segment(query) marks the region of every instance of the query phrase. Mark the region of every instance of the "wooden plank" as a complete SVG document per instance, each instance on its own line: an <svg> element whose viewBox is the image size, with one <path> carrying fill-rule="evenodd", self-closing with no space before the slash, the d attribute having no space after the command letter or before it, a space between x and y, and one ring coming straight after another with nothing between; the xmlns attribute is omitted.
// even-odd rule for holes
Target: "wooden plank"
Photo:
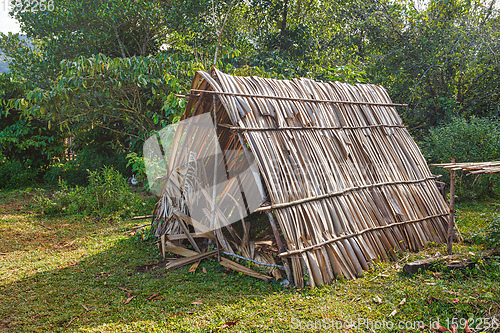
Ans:
<svg viewBox="0 0 500 333"><path fill-rule="evenodd" d="M183 247L175 245L171 242L167 241L163 243L162 251L164 252L168 252L186 257L190 257L199 254L195 251L193 251Z"/></svg>
<svg viewBox="0 0 500 333"><path fill-rule="evenodd" d="M221 260L219 263L223 266L250 276L269 282L273 279L272 277L259 273L245 266L241 265L226 258L222 257L221 256Z"/></svg>
<svg viewBox="0 0 500 333"><path fill-rule="evenodd" d="M193 238L206 238L214 240L215 239L213 235L213 233L190 233L190 236ZM169 240L173 241L174 240L182 240L187 239L187 236L184 234L167 234L166 236Z"/></svg>

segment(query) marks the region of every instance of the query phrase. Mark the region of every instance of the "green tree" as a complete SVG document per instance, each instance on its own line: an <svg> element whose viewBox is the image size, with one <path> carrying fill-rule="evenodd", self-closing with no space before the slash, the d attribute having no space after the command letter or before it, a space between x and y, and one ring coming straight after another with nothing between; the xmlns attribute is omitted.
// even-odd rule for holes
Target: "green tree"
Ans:
<svg viewBox="0 0 500 333"><path fill-rule="evenodd" d="M500 60L497 55L500 50L500 25L498 12L493 7L494 2L459 0L433 0L425 10L419 11L411 4L399 3L384 5L378 20L372 20L373 27L367 37L370 41L367 71L371 74L372 80L389 88L391 94L397 101L409 103L409 108L403 111L404 120L411 127L421 127L420 135L424 135L428 128L446 122L457 116L492 116L498 113L500 98L500 83L498 79L500 72Z"/></svg>
<svg viewBox="0 0 500 333"><path fill-rule="evenodd" d="M473 117L468 120L461 118L453 118L449 124L442 126L430 129L429 134L422 145L423 151L430 163L449 163L453 157L458 162L479 162L500 160L500 121L496 119ZM486 196L490 196L500 189L500 175L496 175L468 176L464 173L458 175L458 194L463 199L471 197ZM443 169L435 168L435 172L442 173ZM445 181L450 181L446 172L444 176Z"/></svg>
<svg viewBox="0 0 500 333"><path fill-rule="evenodd" d="M60 132L47 129L46 123L40 120L29 117L23 117L19 109L11 108L7 108L8 101L19 97L23 95L22 87L12 81L11 75L3 72L0 76L0 188L5 187L14 187L25 186L35 181L46 171L49 164L54 157L61 156L64 152L63 138Z"/></svg>

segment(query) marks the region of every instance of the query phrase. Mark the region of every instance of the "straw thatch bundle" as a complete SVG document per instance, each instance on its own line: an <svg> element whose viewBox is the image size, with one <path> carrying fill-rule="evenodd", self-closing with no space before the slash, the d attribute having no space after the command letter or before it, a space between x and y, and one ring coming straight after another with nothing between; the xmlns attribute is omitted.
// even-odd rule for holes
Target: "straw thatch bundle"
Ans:
<svg viewBox="0 0 500 333"><path fill-rule="evenodd" d="M253 174L263 195L262 206L256 210L267 214L275 238L273 244L297 286L303 286L305 273L312 286L331 282L336 277L356 278L377 261L397 258L398 253L405 251L418 251L431 242L442 243L446 238L448 208L417 146L404 126L386 91L381 86L315 82L308 79L278 80L255 77L235 77L213 69L211 73L199 72L195 75L189 100L182 119L204 114L216 115L217 138L223 151L241 151L226 168L230 171L241 169L254 157L258 168ZM200 254L201 239L217 239L225 253L236 253L258 261L274 263L273 257L249 237L250 224L242 220L243 237L229 225L214 232L192 233L192 226L200 225L175 200L189 201L189 194L180 185L178 194L164 192L155 210L154 216L157 234L162 237L164 250L179 254L183 251L182 238L191 243L196 250L187 254L195 257L187 262L195 262ZM186 168L180 169L173 178L189 173Z"/></svg>

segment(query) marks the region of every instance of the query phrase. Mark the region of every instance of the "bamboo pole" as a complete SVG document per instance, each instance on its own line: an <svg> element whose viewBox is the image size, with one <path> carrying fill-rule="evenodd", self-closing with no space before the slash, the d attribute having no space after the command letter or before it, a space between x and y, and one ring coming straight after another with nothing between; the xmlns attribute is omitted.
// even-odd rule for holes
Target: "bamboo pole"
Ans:
<svg viewBox="0 0 500 333"><path fill-rule="evenodd" d="M455 174L455 170L451 169L450 172L450 207L449 212L450 210L447 238L447 252L450 256L452 253L452 246L454 226L455 222L454 218L455 208L454 210L455 200L455 187L456 183ZM455 161L454 157L451 162L452 163L456 162Z"/></svg>
<svg viewBox="0 0 500 333"><path fill-rule="evenodd" d="M342 104L363 105L386 106L394 106L407 107L409 104L385 103L376 103L360 101L353 101L345 100L347 101L337 100L322 100L302 98L293 98L282 96L263 95L255 94L234 93L230 92L216 91L201 90L195 89L191 89L191 91L202 93L212 94L233 96L246 97L261 98L278 100L295 101L309 102L316 103L335 103Z"/></svg>
<svg viewBox="0 0 500 333"><path fill-rule="evenodd" d="M434 175L426 178L404 181L397 181L372 184L347 188L341 191L328 193L319 196L304 198L299 200L287 202L285 203L266 206L261 207L256 210L256 212L267 211L265 210L277 209L297 205L305 203L310 201L314 201L336 196L340 196L352 191L355 191L365 189L374 188L392 185L403 184L411 184L418 183L430 180L435 179Z"/></svg>
<svg viewBox="0 0 500 333"><path fill-rule="evenodd" d="M300 253L318 248L324 245L329 244L361 235L367 232L389 228L392 228L397 226L402 225L410 224L420 222L427 219L448 215L448 213L441 213L443 214L438 214L431 216L426 216L426 217L413 220L398 222L391 224L383 226L379 226L366 229L360 231L356 233L350 234L345 235L338 237L307 247L298 250L288 251L278 255L282 257L285 256L289 256L295 254Z"/></svg>
<svg viewBox="0 0 500 333"><path fill-rule="evenodd" d="M264 189L260 175L257 168L253 162L252 164L251 155L249 151L241 134L238 134L238 137L242 147L243 147L244 153L248 163L249 163L250 167L261 196L263 201L265 198L265 194ZM271 212L266 212L277 244L278 250L281 253L285 251L278 229Z"/></svg>
<svg viewBox="0 0 500 333"><path fill-rule="evenodd" d="M320 127L316 126L300 127L292 127L294 126L286 127L262 128L255 127L251 128L247 127L232 126L224 124L218 124L219 127L223 127L228 129L232 131L243 132L248 132L246 131L255 132L278 131L298 131L317 130L321 131L330 130L351 130L383 128L408 128L404 125L382 124L371 125L357 126L348 127L336 126L330 126Z"/></svg>

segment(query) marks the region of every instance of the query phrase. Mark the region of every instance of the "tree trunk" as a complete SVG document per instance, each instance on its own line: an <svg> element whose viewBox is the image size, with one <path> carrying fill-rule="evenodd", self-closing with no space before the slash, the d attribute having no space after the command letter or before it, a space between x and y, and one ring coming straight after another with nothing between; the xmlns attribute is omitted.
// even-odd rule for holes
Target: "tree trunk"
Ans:
<svg viewBox="0 0 500 333"><path fill-rule="evenodd" d="M283 48L283 43L286 33L287 24L288 6L288 1L290 0L285 0L283 7L282 18L281 27L280 38L281 36L280 49L281 51Z"/></svg>

